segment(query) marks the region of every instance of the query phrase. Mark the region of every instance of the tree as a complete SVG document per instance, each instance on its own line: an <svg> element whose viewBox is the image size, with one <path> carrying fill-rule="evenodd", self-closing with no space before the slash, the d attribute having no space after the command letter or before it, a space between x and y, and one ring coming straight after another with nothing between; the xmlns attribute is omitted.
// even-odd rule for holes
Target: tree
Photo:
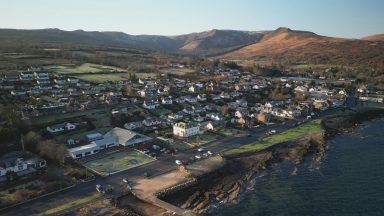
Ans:
<svg viewBox="0 0 384 216"><path fill-rule="evenodd" d="M224 117L225 116L227 115L229 110L229 106L225 104L225 106L224 104L221 108L221 113Z"/></svg>
<svg viewBox="0 0 384 216"><path fill-rule="evenodd" d="M63 163L65 156L67 153L67 147L66 149L65 145L56 143L54 140L43 140L45 141L40 141L38 144L38 150L41 156L45 157L55 162L59 163Z"/></svg>

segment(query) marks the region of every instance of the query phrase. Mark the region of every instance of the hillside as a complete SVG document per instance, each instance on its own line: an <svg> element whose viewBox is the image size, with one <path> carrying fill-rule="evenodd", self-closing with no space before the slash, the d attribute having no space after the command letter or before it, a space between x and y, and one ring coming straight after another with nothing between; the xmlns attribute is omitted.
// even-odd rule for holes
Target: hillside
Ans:
<svg viewBox="0 0 384 216"><path fill-rule="evenodd" d="M260 41L224 55L219 58L234 59L245 59L269 61L290 62L290 63L299 62L308 62L318 64L340 64L357 66L362 64L384 67L384 42L373 42L361 40L356 40L321 36L310 32L297 31L286 28L279 28L277 30L265 33L264 37Z"/></svg>
<svg viewBox="0 0 384 216"><path fill-rule="evenodd" d="M241 46L248 45L259 41L263 37L263 33L245 31L225 30L218 30L214 29L214 30L199 33L195 33L184 35L176 36L175 39L183 41L183 45L178 49L186 52L197 52L203 54L203 52L208 52L213 53L218 52L218 53L226 51L231 49L235 49Z"/></svg>
<svg viewBox="0 0 384 216"><path fill-rule="evenodd" d="M384 41L384 34L375 34L377 35L372 35L366 36L362 38L361 39L361 40L376 41Z"/></svg>
<svg viewBox="0 0 384 216"><path fill-rule="evenodd" d="M122 32L74 31L65 31L57 29L26 30L0 29L0 49L4 51L23 50L27 46L51 47L66 45L82 45L113 48L122 48L153 53L157 52L169 54L210 56L232 60L240 60L244 59L265 62L276 62L287 63L306 62L316 64L337 64L358 66L365 65L384 67L384 41L379 41L380 35L366 37L362 40L356 40L321 36L311 32L292 30L288 28L279 28L273 31L264 31L260 32L250 31L220 30L214 30L175 36L141 35L130 35Z"/></svg>
<svg viewBox="0 0 384 216"><path fill-rule="evenodd" d="M0 46L19 46L24 44L33 45L42 45L71 44L116 47L146 50L161 52L187 54L198 54L203 55L209 53L221 53L235 48L253 43L261 39L262 35L258 33L250 32L227 30L214 30L205 32L188 34L177 36L139 35L131 35L120 32L99 32L95 31L89 32L81 30L71 31L65 31L57 29L26 30L4 29L0 29Z"/></svg>

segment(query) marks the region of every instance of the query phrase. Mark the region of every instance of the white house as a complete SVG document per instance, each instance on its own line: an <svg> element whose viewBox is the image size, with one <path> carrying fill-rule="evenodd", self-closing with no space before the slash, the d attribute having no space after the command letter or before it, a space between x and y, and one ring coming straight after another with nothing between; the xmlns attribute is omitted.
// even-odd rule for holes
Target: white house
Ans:
<svg viewBox="0 0 384 216"><path fill-rule="evenodd" d="M142 107L148 109L155 109L159 106L158 102L153 100L149 101L150 100L145 100L143 103Z"/></svg>
<svg viewBox="0 0 384 216"><path fill-rule="evenodd" d="M179 122L173 125L173 134L176 136L185 138L188 137L200 134L202 134L199 127L196 125L198 124L192 123Z"/></svg>
<svg viewBox="0 0 384 216"><path fill-rule="evenodd" d="M21 176L36 172L36 171L44 168L48 165L47 164L45 160L29 152L15 151L17 152L11 152L7 154L2 156L0 159L0 177L7 175L7 173L13 173L17 175L17 176ZM1 178L0 178L0 182L7 179Z"/></svg>
<svg viewBox="0 0 384 216"><path fill-rule="evenodd" d="M151 118L148 118L144 120L143 119L143 123L142 121L143 125L147 126L148 127L159 125L163 122L162 121L160 118L156 118L155 117Z"/></svg>
<svg viewBox="0 0 384 216"><path fill-rule="evenodd" d="M172 105L173 104L172 97L170 96L168 97L163 97L161 103L167 105Z"/></svg>
<svg viewBox="0 0 384 216"><path fill-rule="evenodd" d="M49 126L46 128L48 132L52 133L56 133L61 132L66 130L68 131L76 129L76 125L69 123L61 123L63 124L58 124L50 126Z"/></svg>

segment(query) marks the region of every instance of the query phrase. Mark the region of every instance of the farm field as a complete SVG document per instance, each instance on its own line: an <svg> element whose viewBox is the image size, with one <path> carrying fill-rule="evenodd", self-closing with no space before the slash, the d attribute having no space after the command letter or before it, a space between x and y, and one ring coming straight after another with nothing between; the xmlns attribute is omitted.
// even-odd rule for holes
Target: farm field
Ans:
<svg viewBox="0 0 384 216"><path fill-rule="evenodd" d="M109 154L102 158L90 161L84 164L84 166L102 175L106 176L110 174L128 169L144 164L154 161L154 159L138 151L125 151Z"/></svg>
<svg viewBox="0 0 384 216"><path fill-rule="evenodd" d="M75 74L94 73L101 73L122 72L127 72L127 70L121 68L110 66L101 65L97 64L85 63L83 64L78 66L74 65L54 65L44 66L43 69L56 72L60 74Z"/></svg>
<svg viewBox="0 0 384 216"><path fill-rule="evenodd" d="M161 73L170 74L185 75L186 74L195 72L195 70L187 68L162 68L164 69L160 69L160 71Z"/></svg>

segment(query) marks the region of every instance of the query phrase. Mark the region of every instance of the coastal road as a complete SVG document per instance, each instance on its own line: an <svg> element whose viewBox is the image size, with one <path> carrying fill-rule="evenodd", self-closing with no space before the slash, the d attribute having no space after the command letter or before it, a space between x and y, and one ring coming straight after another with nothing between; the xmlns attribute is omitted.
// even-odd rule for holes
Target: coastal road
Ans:
<svg viewBox="0 0 384 216"><path fill-rule="evenodd" d="M166 155L158 157L156 161L121 172L108 177L98 177L93 181L81 184L67 190L40 198L0 211L0 215L24 216L27 215L38 215L45 211L77 199L89 196L95 192L95 185L98 184L106 185L108 184L113 186L115 193L124 190L123 178L127 178L132 181L143 178L143 174L146 172L153 176L162 174L177 169L177 165L175 164L175 160L180 159L186 159L194 156L198 153L196 148L173 155ZM274 129L279 133L296 126L298 121L299 120L291 120L281 124L276 124L261 128L256 128L242 131L246 133L239 134L206 144L204 148L215 153L221 153L234 148L257 141L261 137L265 136L267 131Z"/></svg>

